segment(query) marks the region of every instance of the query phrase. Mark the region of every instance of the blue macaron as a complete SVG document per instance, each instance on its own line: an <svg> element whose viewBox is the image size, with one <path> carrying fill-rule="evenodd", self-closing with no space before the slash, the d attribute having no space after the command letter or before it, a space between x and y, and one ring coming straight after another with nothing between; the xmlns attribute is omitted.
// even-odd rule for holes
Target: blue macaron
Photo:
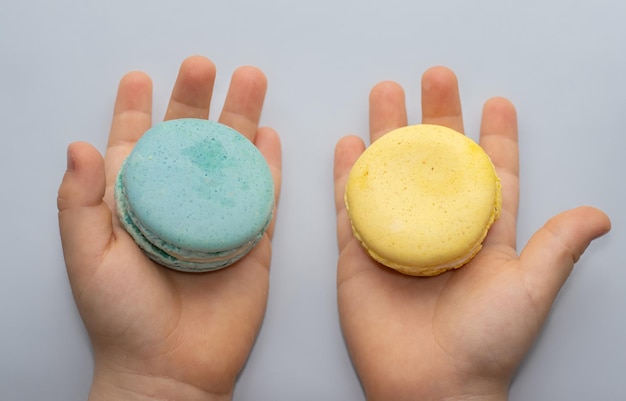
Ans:
<svg viewBox="0 0 626 401"><path fill-rule="evenodd" d="M115 196L119 218L124 228L147 255L159 264L179 271L200 272L216 270L228 266L245 256L260 240L272 218L274 203L274 187L271 172L264 158L256 147L244 136L228 126L204 119L180 119L162 122L145 132L121 167L115 186Z"/></svg>

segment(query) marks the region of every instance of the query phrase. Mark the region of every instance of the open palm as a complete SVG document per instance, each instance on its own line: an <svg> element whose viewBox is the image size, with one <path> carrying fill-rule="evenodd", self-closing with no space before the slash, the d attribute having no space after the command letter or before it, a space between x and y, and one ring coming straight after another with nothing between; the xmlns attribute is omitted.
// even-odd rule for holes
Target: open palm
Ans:
<svg viewBox="0 0 626 401"><path fill-rule="evenodd" d="M407 400L464 399L469 396L498 400L506 399L511 378L541 328L553 301L576 261L592 240L610 230L610 222L602 212L587 206L558 214L533 236L519 256L516 251L516 220L518 205L518 156L516 112L512 104L504 98L492 98L484 105L479 142L495 164L503 189L503 208L501 217L492 227L479 254L466 267L434 277L422 278L406 276L378 264L367 255L353 235L343 200L348 172L365 147L359 138L352 136L342 138L337 144L335 154L335 194L339 251L338 270L338 299L341 324L348 347L368 400ZM443 67L435 67L424 73L422 81L422 123L439 124L464 132L457 80L453 72ZM403 89L393 82L383 82L374 87L370 95L370 142L394 129L408 124Z"/></svg>
<svg viewBox="0 0 626 401"><path fill-rule="evenodd" d="M235 380L250 351L261 324L266 306L273 223L258 245L244 258L228 268L204 274L181 273L164 268L148 259L119 224L113 197L114 183L121 164L141 136L152 124L152 89L150 80L144 73L132 72L123 77L119 87L105 159L91 145L73 142L68 149L68 169L59 190L59 223L68 273L75 299L93 345L95 358L95 373L92 400L106 392L157 396L161 399L213 396L217 400L231 397ZM219 121L239 131L257 146L270 166L274 179L277 197L280 191L281 154L279 138L272 129L258 127L267 84L263 72L251 67L242 67L234 72ZM191 117L208 118L216 69L210 61L201 57L189 57L181 66L165 116L166 120Z"/></svg>

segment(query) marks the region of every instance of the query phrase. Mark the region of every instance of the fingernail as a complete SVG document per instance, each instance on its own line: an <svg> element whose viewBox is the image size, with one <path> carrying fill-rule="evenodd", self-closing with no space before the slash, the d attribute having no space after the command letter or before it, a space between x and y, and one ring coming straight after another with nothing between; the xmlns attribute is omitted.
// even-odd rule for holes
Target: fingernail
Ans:
<svg viewBox="0 0 626 401"><path fill-rule="evenodd" d="M70 171L74 171L76 162L74 154L71 151L69 147L68 146L67 153L67 170Z"/></svg>

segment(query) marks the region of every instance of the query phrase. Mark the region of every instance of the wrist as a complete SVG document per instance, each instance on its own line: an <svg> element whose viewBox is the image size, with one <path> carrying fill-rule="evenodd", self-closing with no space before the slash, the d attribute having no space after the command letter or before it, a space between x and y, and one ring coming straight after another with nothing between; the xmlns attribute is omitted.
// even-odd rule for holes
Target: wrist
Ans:
<svg viewBox="0 0 626 401"><path fill-rule="evenodd" d="M508 401L508 385L500 382L487 384L478 379L473 381L469 381L464 384L457 382L446 380L422 381L415 381L409 385L398 385L398 381L392 384L388 383L383 384L379 382L376 386L364 386L367 401L384 401L388 400L417 401Z"/></svg>
<svg viewBox="0 0 626 401"><path fill-rule="evenodd" d="M232 397L232 389L227 393L214 393L168 377L149 376L130 372L103 372L96 369L88 400L93 401L139 401L164 400L197 401L230 401Z"/></svg>
<svg viewBox="0 0 626 401"><path fill-rule="evenodd" d="M502 394L480 395L463 395L447 397L441 397L423 398L420 396L413 397L410 395L399 396L398 400L407 400L424 401L428 400L437 401L508 401L508 393L502 393ZM379 398L373 398L367 397L367 401L375 401Z"/></svg>
<svg viewBox="0 0 626 401"><path fill-rule="evenodd" d="M505 392L501 394L477 395L469 395L450 397L442 398L438 401L508 401L508 394Z"/></svg>

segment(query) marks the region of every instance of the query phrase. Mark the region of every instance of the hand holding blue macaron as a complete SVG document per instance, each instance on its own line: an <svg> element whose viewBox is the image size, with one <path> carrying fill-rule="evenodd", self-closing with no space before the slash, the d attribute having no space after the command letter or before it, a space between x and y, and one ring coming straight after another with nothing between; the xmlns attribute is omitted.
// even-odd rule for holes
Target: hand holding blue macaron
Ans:
<svg viewBox="0 0 626 401"><path fill-rule="evenodd" d="M124 399L129 394L172 399L230 399L236 377L243 366L259 330L266 306L275 208L280 190L281 154L279 138L273 130L259 125L267 84L262 72L252 67L241 67L234 72L218 122L207 122L216 72L212 62L202 57L190 57L182 63L165 116L166 123L157 124L152 131L152 82L143 72L132 72L123 77L119 85L108 144L104 158L92 145L75 142L68 147L68 167L59 190L58 202L60 231L71 288L94 349L95 370L90 399ZM199 208L206 215L189 217L189 205L175 204L184 201L203 201L229 205L234 216L220 229L217 220L211 221L211 229L230 233L229 239L202 243L193 232L172 233L159 223L167 219L175 222L205 219L210 211ZM133 238L120 222L132 215L145 224L141 228L148 237L162 239L178 252L176 258L184 261L169 267L193 271L226 268L203 274L191 274L162 267L165 261L145 250L155 246L142 239ZM222 182L212 181L212 194L197 192L181 194L176 180L186 179L192 182L208 168L201 153L209 149L225 163L235 163L239 168L219 170ZM186 177L166 174L181 165L166 163L146 175L146 165L136 161L149 154L157 162L158 147L146 132L166 132L170 153L162 157L187 155L186 162L198 168ZM125 206L119 215L114 194L118 176L127 192L121 197ZM186 128L195 127L191 137L172 138L181 123ZM255 191L255 203L238 198L242 191ZM154 190L149 199L138 199L137 191L144 191L148 186ZM239 181L227 190L225 186L233 170ZM149 210L137 204L150 205L152 220L137 215ZM256 165L242 170L240 156ZM162 188L153 187L160 176L168 180ZM118 173L124 164L127 176ZM195 230L207 229L197 224ZM256 216L252 224L247 217Z"/></svg>

